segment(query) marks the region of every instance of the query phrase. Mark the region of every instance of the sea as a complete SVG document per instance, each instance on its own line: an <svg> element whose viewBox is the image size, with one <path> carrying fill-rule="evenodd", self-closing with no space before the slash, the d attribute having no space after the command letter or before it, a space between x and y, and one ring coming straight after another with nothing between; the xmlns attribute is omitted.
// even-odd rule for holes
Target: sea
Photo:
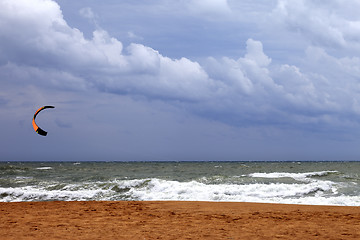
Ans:
<svg viewBox="0 0 360 240"><path fill-rule="evenodd" d="M173 162L145 162L0 162L0 202L56 201L154 201L176 201L248 202L321 205L360 206L360 162L216 162Z"/></svg>

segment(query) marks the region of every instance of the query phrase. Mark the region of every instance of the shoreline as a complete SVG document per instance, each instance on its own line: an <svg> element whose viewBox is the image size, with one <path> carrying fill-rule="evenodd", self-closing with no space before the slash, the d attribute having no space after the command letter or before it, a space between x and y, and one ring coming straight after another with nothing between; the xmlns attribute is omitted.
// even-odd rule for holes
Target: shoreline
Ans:
<svg viewBox="0 0 360 240"><path fill-rule="evenodd" d="M240 204L261 205L278 205L306 207L327 207L354 208L360 208L360 206L344 205L329 205L323 204L325 205L310 204L288 203L284 203L278 202L280 203L268 202L248 202L226 201L221 201L199 200L78 200L80 201L72 200L69 201L65 200L44 200L40 201L22 201L4 202L0 202L0 205L5 204L25 204L56 203L88 203L86 202L93 203L119 203L123 202L132 203L130 202L137 203L173 203L171 202L178 203L206 203L213 204L211 203L218 204Z"/></svg>
<svg viewBox="0 0 360 240"><path fill-rule="evenodd" d="M77 202L55 201L47 202L14 202L0 203L0 236L4 239L109 239L272 239L276 238L287 239L360 239L360 207L348 206L332 206L262 203L228 202L176 201L81 201Z"/></svg>

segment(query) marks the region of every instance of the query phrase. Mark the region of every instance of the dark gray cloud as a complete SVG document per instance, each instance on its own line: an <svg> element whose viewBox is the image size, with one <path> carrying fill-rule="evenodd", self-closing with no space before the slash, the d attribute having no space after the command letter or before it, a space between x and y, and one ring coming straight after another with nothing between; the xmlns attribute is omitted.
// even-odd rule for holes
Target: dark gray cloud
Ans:
<svg viewBox="0 0 360 240"><path fill-rule="evenodd" d="M0 0L0 74L1 80L0 105L3 111L11 116L1 119L6 125L14 115L21 118L31 114L34 108L50 101L64 109L62 117L53 117L53 128L66 133L58 135L61 140L71 132L79 142L83 133L85 139L91 131L98 139L87 139L78 149L91 149L96 153L94 146L103 144L100 149L114 156L118 148L111 145L115 140L127 145L124 155L130 156L132 150L141 147L155 155L162 145L168 145L161 156L165 158L178 151L176 147L183 146L196 156L201 156L209 146L217 145L216 149L226 149L234 156L241 152L234 147L234 141L247 145L256 146L256 141L271 152L266 144L274 138L283 145L295 136L304 142L307 137L313 139L357 139L360 117L360 86L358 82L360 75L359 40L356 36L360 18L347 6L340 5L335 0L327 6L305 0L294 3L284 0L270 1L260 6L249 1L238 3L224 0L194 1L179 1L174 5L165 0L149 6L147 2L107 2L102 5L84 0L83 5L76 3L76 13L89 22L85 32L69 24L76 18L65 19L72 14L62 12L61 3L66 9L72 6L70 2L46 0L16 1ZM169 46L199 45L210 52L205 55L203 50L179 51L172 58L155 47L160 37ZM116 18L119 8L133 11L123 24L115 24L125 35L122 41L113 24L107 29L106 21ZM153 22L164 22L163 28L144 30L144 12L148 13ZM237 46L221 47L228 56L219 57L213 43L233 42L237 37L239 41ZM135 121L129 120L129 116L138 117L149 121L159 114L158 122L150 121L157 126L153 128L142 121L137 123L139 134L135 130ZM191 40L201 40L198 30L209 26L206 31L213 36L211 40L197 43ZM116 112L117 108L127 112L128 121L134 123L125 130L123 114ZM190 138L205 142L196 148L185 144ZM127 102L129 108L141 109L144 114L136 114L122 106L120 100ZM240 34L230 31L236 25L244 27L245 31ZM209 129L217 129L212 141L207 140ZM181 129L185 121L188 128L181 132L170 130L174 128ZM119 137L125 133L132 144L126 143ZM230 148L218 143L216 138L222 139ZM171 32L184 32L185 39ZM109 13L107 20L103 11L112 9ZM283 43L287 54L280 50ZM146 107L155 108L154 112L148 111ZM157 139L147 147L151 138ZM293 39L294 49L288 42ZM189 120L183 120L182 115L188 116ZM210 128L201 128L202 123ZM138 144L139 138L146 139ZM276 43L273 36L279 36ZM105 132L111 136L107 140ZM247 139L237 138L245 135ZM79 26L86 26L83 21ZM193 25L194 29L185 27Z"/></svg>

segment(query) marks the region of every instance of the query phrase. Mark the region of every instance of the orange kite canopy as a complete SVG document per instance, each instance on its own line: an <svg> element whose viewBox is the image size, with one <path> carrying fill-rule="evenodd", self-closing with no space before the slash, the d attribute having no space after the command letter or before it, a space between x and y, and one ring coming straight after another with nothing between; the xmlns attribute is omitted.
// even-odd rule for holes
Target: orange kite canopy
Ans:
<svg viewBox="0 0 360 240"><path fill-rule="evenodd" d="M35 113L33 117L32 124L35 131L39 134L43 136L46 136L47 134L47 132L42 129L36 124L35 119L39 112L45 109L50 108L56 108L53 106L44 106L40 108L35 112Z"/></svg>

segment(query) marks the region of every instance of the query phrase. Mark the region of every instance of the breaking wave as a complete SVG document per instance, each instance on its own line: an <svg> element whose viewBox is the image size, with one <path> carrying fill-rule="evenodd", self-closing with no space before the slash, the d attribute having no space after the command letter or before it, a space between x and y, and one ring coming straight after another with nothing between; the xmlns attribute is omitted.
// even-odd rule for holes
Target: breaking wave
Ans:
<svg viewBox="0 0 360 240"><path fill-rule="evenodd" d="M219 201L252 202L289 203L306 204L317 205L315 204L328 205L360 205L360 198L356 196L345 196L338 193L339 184L329 181L314 181L310 183L292 184L274 183L234 184L206 184L196 181L182 182L152 178L150 179L126 180L116 180L108 182L89 182L78 184L50 183L46 185L29 186L10 188L0 188L0 201L8 202L21 201L48 201L52 200L71 201L104 200L175 200L198 201Z"/></svg>
<svg viewBox="0 0 360 240"><path fill-rule="evenodd" d="M160 163L61 163L20 163L14 164L6 163L0 164L0 202L40 201L59 201L138 200L142 201L149 200L213 201L281 203L319 205L339 205L360 206L360 178L358 173L360 168L359 163L344 164L332 163L334 164L308 163L297 164L289 163L246 163L204 163L178 163L174 162Z"/></svg>

